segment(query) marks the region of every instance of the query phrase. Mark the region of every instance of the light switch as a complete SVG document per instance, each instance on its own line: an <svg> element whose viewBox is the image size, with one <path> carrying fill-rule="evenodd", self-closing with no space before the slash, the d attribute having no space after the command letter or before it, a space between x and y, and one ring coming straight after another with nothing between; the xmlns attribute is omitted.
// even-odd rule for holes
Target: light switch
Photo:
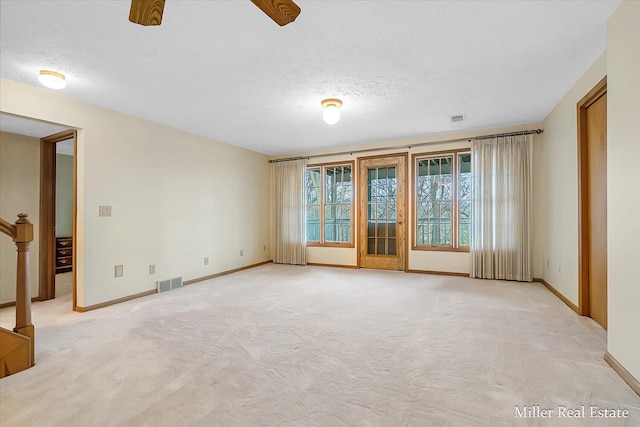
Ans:
<svg viewBox="0 0 640 427"><path fill-rule="evenodd" d="M106 206L100 205L99 208L99 216L104 217L111 217L111 206Z"/></svg>
<svg viewBox="0 0 640 427"><path fill-rule="evenodd" d="M122 277L123 275L123 265L116 265L115 268L115 277Z"/></svg>

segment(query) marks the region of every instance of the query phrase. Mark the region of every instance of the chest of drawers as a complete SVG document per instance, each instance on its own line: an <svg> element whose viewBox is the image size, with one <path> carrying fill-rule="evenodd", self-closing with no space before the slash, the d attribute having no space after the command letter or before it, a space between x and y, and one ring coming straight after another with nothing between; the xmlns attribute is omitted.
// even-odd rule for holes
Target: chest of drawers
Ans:
<svg viewBox="0 0 640 427"><path fill-rule="evenodd" d="M72 237L56 237L56 273L60 273L67 272L72 270L73 241Z"/></svg>

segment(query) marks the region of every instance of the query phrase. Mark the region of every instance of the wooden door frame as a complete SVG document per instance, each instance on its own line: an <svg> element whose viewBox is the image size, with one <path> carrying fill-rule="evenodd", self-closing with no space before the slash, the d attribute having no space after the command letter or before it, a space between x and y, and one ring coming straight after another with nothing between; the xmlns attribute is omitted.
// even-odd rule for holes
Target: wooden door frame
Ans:
<svg viewBox="0 0 640 427"><path fill-rule="evenodd" d="M356 187L358 188L357 213L358 222L357 227L357 244L358 252L357 262L359 267L362 267L362 253L364 246L362 239L361 221L366 220L366 213L362 211L360 197L366 197L366 193L361 195L360 188L360 179L364 179L367 177L360 174L361 165L362 161L367 160L378 159L390 157L403 157L405 164L404 170L403 185L405 186L404 209L405 216L404 221L404 241L403 245L404 251L403 267L400 271L408 272L408 262L409 254L408 243L409 237L408 232L408 228L410 221L408 206L410 186L408 186L409 169L408 152L393 153L359 157L357 159L357 183Z"/></svg>
<svg viewBox="0 0 640 427"><path fill-rule="evenodd" d="M73 220L73 236L75 241L77 224L76 220L77 206L77 130L66 130L40 139L40 216L39 239L40 253L39 270L39 300L43 301L55 298L56 251L55 230L56 173L56 143L74 138L73 187L73 206L72 210ZM77 308L76 289L76 252L75 247L72 253L72 288L73 310Z"/></svg>
<svg viewBox="0 0 640 427"><path fill-rule="evenodd" d="M590 316L589 289L589 268L590 236L589 227L591 215L589 205L589 176L587 126L587 109L607 93L607 76L600 81L577 103L577 136L578 158L578 214L579 236L578 248L579 252L578 287L579 298L578 313L583 316Z"/></svg>

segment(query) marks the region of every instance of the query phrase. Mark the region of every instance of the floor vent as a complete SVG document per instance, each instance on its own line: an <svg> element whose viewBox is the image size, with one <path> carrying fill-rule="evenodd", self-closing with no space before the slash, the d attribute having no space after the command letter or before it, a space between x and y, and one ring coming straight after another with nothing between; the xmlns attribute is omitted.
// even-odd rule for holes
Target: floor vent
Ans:
<svg viewBox="0 0 640 427"><path fill-rule="evenodd" d="M174 278L156 282L157 283L157 292L163 292L178 288L183 286L182 277L178 277Z"/></svg>

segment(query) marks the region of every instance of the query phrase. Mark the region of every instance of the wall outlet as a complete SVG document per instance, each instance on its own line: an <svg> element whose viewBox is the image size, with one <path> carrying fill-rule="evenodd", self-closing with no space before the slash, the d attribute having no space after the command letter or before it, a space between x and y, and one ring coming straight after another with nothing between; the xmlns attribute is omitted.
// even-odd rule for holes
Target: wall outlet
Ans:
<svg viewBox="0 0 640 427"><path fill-rule="evenodd" d="M561 266L558 266L558 272L561 273L562 269L561 271Z"/></svg>
<svg viewBox="0 0 640 427"><path fill-rule="evenodd" d="M148 270L150 275L152 275L156 273L156 265L152 265L154 264L150 265L149 264Z"/></svg>
<svg viewBox="0 0 640 427"><path fill-rule="evenodd" d="M99 208L99 216L104 217L110 217L111 215L111 206L106 206L100 205Z"/></svg>
<svg viewBox="0 0 640 427"><path fill-rule="evenodd" d="M123 275L123 265L116 265L114 269L115 277L122 277Z"/></svg>
<svg viewBox="0 0 640 427"><path fill-rule="evenodd" d="M209 257L204 257L204 265L209 265Z"/></svg>
<svg viewBox="0 0 640 427"><path fill-rule="evenodd" d="M263 252L266 252L266 245L264 245L263 248Z"/></svg>
<svg viewBox="0 0 640 427"><path fill-rule="evenodd" d="M549 269L550 265L550 261L551 260L547 259L547 269Z"/></svg>
<svg viewBox="0 0 640 427"><path fill-rule="evenodd" d="M240 255L242 258L243 254L243 250L240 250Z"/></svg>

